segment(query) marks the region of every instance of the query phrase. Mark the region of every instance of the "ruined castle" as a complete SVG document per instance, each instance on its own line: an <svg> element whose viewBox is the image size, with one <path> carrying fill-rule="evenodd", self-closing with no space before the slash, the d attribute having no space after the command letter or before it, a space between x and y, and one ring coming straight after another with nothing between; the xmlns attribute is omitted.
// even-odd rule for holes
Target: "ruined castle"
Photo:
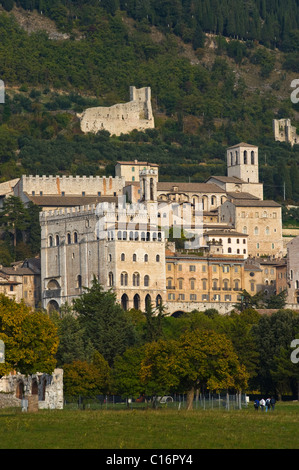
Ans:
<svg viewBox="0 0 299 470"><path fill-rule="evenodd" d="M130 102L117 104L110 107L95 107L86 109L83 113L79 114L81 129L84 133L96 133L102 130L109 131L111 135L115 135L126 134L135 129L141 131L143 131L149 128L154 128L154 120L151 103L151 91L150 87L146 87L138 89L134 86L130 86Z"/></svg>

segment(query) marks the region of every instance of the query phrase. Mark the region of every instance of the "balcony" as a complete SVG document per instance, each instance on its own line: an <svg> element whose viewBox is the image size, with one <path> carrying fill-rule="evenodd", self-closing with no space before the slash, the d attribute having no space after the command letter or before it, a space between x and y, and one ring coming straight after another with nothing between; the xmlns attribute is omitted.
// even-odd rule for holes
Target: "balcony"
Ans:
<svg viewBox="0 0 299 470"><path fill-rule="evenodd" d="M59 298L61 295L61 289L47 289L49 290L45 290L44 293L45 298Z"/></svg>

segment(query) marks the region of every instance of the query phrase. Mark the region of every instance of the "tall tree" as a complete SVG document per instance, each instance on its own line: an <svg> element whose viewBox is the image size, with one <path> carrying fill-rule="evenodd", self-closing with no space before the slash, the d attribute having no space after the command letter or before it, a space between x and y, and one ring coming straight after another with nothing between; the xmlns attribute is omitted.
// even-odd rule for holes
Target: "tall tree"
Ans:
<svg viewBox="0 0 299 470"><path fill-rule="evenodd" d="M105 291L95 277L91 288L85 288L85 292L77 299L74 302L74 311L77 312L79 321L84 330L83 337L85 344L90 343L94 349L103 355L110 365L112 364L115 356L124 352L128 346L133 345L134 339L134 333L132 324L128 320L123 310L120 305L116 303L116 296L111 290Z"/></svg>

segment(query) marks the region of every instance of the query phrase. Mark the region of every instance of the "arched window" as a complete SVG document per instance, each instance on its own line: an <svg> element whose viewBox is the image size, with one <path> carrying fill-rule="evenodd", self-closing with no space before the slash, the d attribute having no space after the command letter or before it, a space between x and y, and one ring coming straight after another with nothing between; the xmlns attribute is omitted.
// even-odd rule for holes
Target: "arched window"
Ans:
<svg viewBox="0 0 299 470"><path fill-rule="evenodd" d="M117 239L120 240L122 239L122 233L123 232L119 231L117 233Z"/></svg>
<svg viewBox="0 0 299 470"><path fill-rule="evenodd" d="M58 235L57 234L55 238L56 244L56 246L59 246L60 240Z"/></svg>
<svg viewBox="0 0 299 470"><path fill-rule="evenodd" d="M125 253L121 253L121 261L125 261Z"/></svg>
<svg viewBox="0 0 299 470"><path fill-rule="evenodd" d="M113 274L114 273L110 272L109 273L108 279L109 287L112 287L113 285Z"/></svg>
<svg viewBox="0 0 299 470"><path fill-rule="evenodd" d="M67 233L67 244L71 244L71 234L69 233Z"/></svg>
<svg viewBox="0 0 299 470"><path fill-rule="evenodd" d="M137 256L134 252L132 259L133 259L133 262L136 262L137 260Z"/></svg>
<svg viewBox="0 0 299 470"><path fill-rule="evenodd" d="M83 276L79 275L77 277L77 288L81 288L82 286L82 277Z"/></svg>
<svg viewBox="0 0 299 470"><path fill-rule="evenodd" d="M228 249L228 253L232 253L232 248L230 246Z"/></svg>
<svg viewBox="0 0 299 470"><path fill-rule="evenodd" d="M254 229L254 234L257 235L259 234L259 228L256 226Z"/></svg>
<svg viewBox="0 0 299 470"><path fill-rule="evenodd" d="M122 272L124 273L121 273L121 286L127 286L128 284L128 274L126 272Z"/></svg>
<svg viewBox="0 0 299 470"><path fill-rule="evenodd" d="M140 296L137 294L135 294L133 299L134 309L139 310L140 308Z"/></svg>
<svg viewBox="0 0 299 470"><path fill-rule="evenodd" d="M128 298L127 294L123 294L121 298L121 305L123 309L123 310L127 310L128 306L129 299Z"/></svg>
<svg viewBox="0 0 299 470"><path fill-rule="evenodd" d="M74 243L78 243L78 236L77 232L74 232Z"/></svg>
<svg viewBox="0 0 299 470"><path fill-rule="evenodd" d="M160 255L157 254L156 257L156 262L160 262Z"/></svg>
<svg viewBox="0 0 299 470"><path fill-rule="evenodd" d="M52 247L53 245L53 238L50 234L49 239L49 247Z"/></svg>
<svg viewBox="0 0 299 470"><path fill-rule="evenodd" d="M243 232L242 230L243 234L247 234L247 228L245 225L243 228Z"/></svg>
<svg viewBox="0 0 299 470"><path fill-rule="evenodd" d="M244 154L244 164L247 164L247 152L245 149Z"/></svg>
<svg viewBox="0 0 299 470"><path fill-rule="evenodd" d="M156 307L160 307L158 306L162 305L162 298L160 294L158 294L156 298Z"/></svg>
<svg viewBox="0 0 299 470"><path fill-rule="evenodd" d="M270 233L270 228L267 226L265 230L266 235L269 235Z"/></svg>
<svg viewBox="0 0 299 470"><path fill-rule="evenodd" d="M144 257L144 262L148 262L148 254L145 254Z"/></svg>
<svg viewBox="0 0 299 470"><path fill-rule="evenodd" d="M151 297L148 293L145 298L145 308L146 310L150 307L151 303Z"/></svg>
<svg viewBox="0 0 299 470"><path fill-rule="evenodd" d="M134 287L138 287L140 284L140 274L138 273L134 273L133 276L133 285Z"/></svg>
<svg viewBox="0 0 299 470"><path fill-rule="evenodd" d="M252 151L251 154L251 164L253 164L254 166L255 162L255 158L254 151Z"/></svg>
<svg viewBox="0 0 299 470"><path fill-rule="evenodd" d="M144 286L147 287L149 286L149 277L150 276L146 275L144 277Z"/></svg>

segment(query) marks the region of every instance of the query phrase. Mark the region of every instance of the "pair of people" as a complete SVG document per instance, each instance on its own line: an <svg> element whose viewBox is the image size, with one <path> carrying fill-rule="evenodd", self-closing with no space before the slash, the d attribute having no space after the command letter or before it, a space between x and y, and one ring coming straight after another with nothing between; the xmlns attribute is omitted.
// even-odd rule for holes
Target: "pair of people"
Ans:
<svg viewBox="0 0 299 470"><path fill-rule="evenodd" d="M265 410L266 412L271 409L274 411L275 406L275 402L276 402L274 397L270 398L267 398L266 401L263 397L261 400L256 399L254 403L254 406L257 411L259 408L260 407L263 412L265 408Z"/></svg>

